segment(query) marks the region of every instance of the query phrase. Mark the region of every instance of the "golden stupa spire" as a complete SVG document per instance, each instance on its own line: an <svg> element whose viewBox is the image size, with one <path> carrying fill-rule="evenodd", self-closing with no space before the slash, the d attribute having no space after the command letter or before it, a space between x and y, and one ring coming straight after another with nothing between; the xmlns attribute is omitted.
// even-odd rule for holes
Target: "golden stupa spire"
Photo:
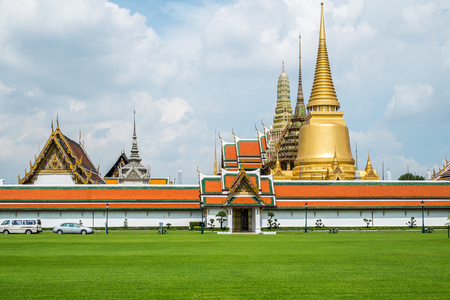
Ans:
<svg viewBox="0 0 450 300"><path fill-rule="evenodd" d="M310 98L307 106L308 110L324 111L323 106L332 106L326 109L332 108L329 110L335 111L339 109L340 105L337 98L332 79L326 45L325 33L323 3L321 3L321 17L320 26L319 45L314 80Z"/></svg>
<svg viewBox="0 0 450 300"><path fill-rule="evenodd" d="M311 180L328 176L326 172L330 167L339 166L340 170L343 174L338 179L353 180L355 176L355 161L352 156L350 144L350 138L348 129L345 125L345 121L337 98L332 79L325 38L324 12L323 3L321 3L321 11L319 41L314 80L309 101L307 107L307 114L304 122L299 131L299 140L297 157L294 163L295 166L292 172L293 177L303 180Z"/></svg>
<svg viewBox="0 0 450 300"><path fill-rule="evenodd" d="M216 143L216 130L215 133L215 149L214 154L215 152L214 157L214 168L213 175L217 175L218 174L217 165L217 158Z"/></svg>
<svg viewBox="0 0 450 300"><path fill-rule="evenodd" d="M370 157L370 152L368 152L368 157L367 164L365 170L367 173L371 171L372 169L373 171L373 168L371 164Z"/></svg>

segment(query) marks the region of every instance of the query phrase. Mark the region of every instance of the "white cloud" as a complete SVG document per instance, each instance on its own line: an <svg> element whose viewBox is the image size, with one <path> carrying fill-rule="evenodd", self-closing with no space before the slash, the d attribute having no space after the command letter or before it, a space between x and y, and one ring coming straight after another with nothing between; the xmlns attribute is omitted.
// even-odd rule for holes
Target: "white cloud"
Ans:
<svg viewBox="0 0 450 300"><path fill-rule="evenodd" d="M183 99L179 98L163 98L155 101L155 105L160 109L162 114L160 120L161 122L174 123L178 122L183 119L186 114L193 111L188 102Z"/></svg>
<svg viewBox="0 0 450 300"><path fill-rule="evenodd" d="M125 147L129 152L133 127L133 112L135 108L139 149L144 164L151 163L153 174L160 176L175 175L181 165L187 183L197 183L196 165L204 172L212 171L214 127L229 141L232 127L242 137L253 137L255 123L259 126L262 116L267 127L271 125L276 101L276 84L283 59L290 79L293 104L295 100L298 58L298 34L302 35L302 69L304 92L307 99L312 83L317 50L320 10L320 3L312 1L278 0L259 1L247 0L226 1L160 2L148 6L136 1L132 12L126 7L130 1L118 1L119 5L104 0L42 1L25 0L21 1L0 1L0 90L1 106L0 135L11 149L3 151L8 157L0 157L1 176L14 179L50 135L50 122L59 113L60 127L67 136L76 140L80 129L91 159L105 171ZM335 87L351 132L352 143L357 142L362 160L370 149L373 164L379 166L381 160L405 173L401 156L414 159L418 166L436 164L448 151L448 142L444 138L450 125L448 118L448 84L450 60L449 2L412 0L392 1L357 0L335 1L329 0L324 6L328 50ZM20 157L16 155L17 164L11 163L15 153L21 153ZM419 116L423 122L413 122Z"/></svg>
<svg viewBox="0 0 450 300"><path fill-rule="evenodd" d="M81 101L78 101L74 99L69 99L68 101L69 105L69 108L71 112L77 112L85 109L86 107L85 103Z"/></svg>
<svg viewBox="0 0 450 300"><path fill-rule="evenodd" d="M0 93L5 95L11 93L15 91L15 89L11 87L9 87L2 83L2 81L0 81Z"/></svg>
<svg viewBox="0 0 450 300"><path fill-rule="evenodd" d="M405 116L412 116L417 115L422 113L432 106L431 97L434 91L433 87L429 84L413 84L409 83L411 84L397 85L394 88L394 94L391 99L389 103L385 112L385 117L389 118L393 117L394 118Z"/></svg>

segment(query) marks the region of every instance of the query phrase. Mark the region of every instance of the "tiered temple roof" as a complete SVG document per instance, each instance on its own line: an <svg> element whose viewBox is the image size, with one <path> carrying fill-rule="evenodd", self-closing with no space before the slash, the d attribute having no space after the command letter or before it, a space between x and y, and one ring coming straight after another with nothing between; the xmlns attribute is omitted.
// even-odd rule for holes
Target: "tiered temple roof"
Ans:
<svg viewBox="0 0 450 300"><path fill-rule="evenodd" d="M260 174L259 169L252 171L245 171L245 169L240 169L239 171L223 170L220 175L206 175L199 173L200 191L200 197L205 206L228 206L239 207L246 206L273 207L276 205L272 175L266 176Z"/></svg>
<svg viewBox="0 0 450 300"><path fill-rule="evenodd" d="M131 154L126 165L120 168L119 169L119 180L118 178L120 184L148 184L150 181L150 169L142 165L137 144L136 126L135 117L134 118L134 128L133 132L132 143Z"/></svg>
<svg viewBox="0 0 450 300"><path fill-rule="evenodd" d="M18 180L19 184L30 184L39 183L39 177L51 175L53 179L64 177L70 177L72 183L79 184L105 184L104 180L100 176L99 168L95 168L84 147L80 142L78 143L65 136L60 129L58 117L56 130L53 129L53 121L52 124L52 132L41 152L35 159L33 165L30 160L30 171L25 170L25 176ZM57 183L59 182L51 179L44 182L47 183Z"/></svg>
<svg viewBox="0 0 450 300"><path fill-rule="evenodd" d="M269 137L269 131L264 126L264 134L259 132L256 127L256 139L246 139L237 137L233 131L234 142L226 142L221 138L219 132L219 137L221 141L221 149L222 159L221 168L224 170L231 170L235 171L243 168L249 170L259 169L265 164L267 149L267 141Z"/></svg>
<svg viewBox="0 0 450 300"><path fill-rule="evenodd" d="M239 205L246 206L254 205L272 209L303 209L307 201L309 209L337 209L342 210L369 209L420 209L422 198L427 209L450 209L450 186L449 182L411 181L396 182L370 181L337 182L323 181L273 181L270 176L259 175L255 172L226 172L226 176L209 176L200 174L200 185L184 186L170 185L160 186L81 185L65 187L21 185L0 186L0 211L28 211L99 210L104 211L107 202L112 210L200 210L199 193L204 205L221 207L226 204L235 207Z"/></svg>
<svg viewBox="0 0 450 300"><path fill-rule="evenodd" d="M120 155L114 164L111 168L106 174L104 178L105 182L108 184L118 184L120 169L123 167L128 164L128 159L124 151Z"/></svg>
<svg viewBox="0 0 450 300"><path fill-rule="evenodd" d="M299 71L298 84L297 101L294 114L283 130L276 146L278 149L278 157L282 173L286 175L279 175L286 178L291 178L290 172L283 172L284 171L290 171L294 166L294 162L297 156L299 131L301 126L305 120L306 112L303 93L301 69L301 38L299 35ZM273 169L276 163L277 158L275 155L269 162L269 166Z"/></svg>
<svg viewBox="0 0 450 300"><path fill-rule="evenodd" d="M434 173L431 180L434 181L450 181L450 162L449 162L446 157L446 164L443 165L443 169L439 169L439 170L436 174L434 170L433 169L433 173Z"/></svg>

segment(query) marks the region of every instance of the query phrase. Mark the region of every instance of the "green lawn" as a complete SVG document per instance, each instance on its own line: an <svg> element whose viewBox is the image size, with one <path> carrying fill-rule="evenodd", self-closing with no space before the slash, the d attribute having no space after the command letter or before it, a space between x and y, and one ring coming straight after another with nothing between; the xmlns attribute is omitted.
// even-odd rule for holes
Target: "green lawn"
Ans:
<svg viewBox="0 0 450 300"><path fill-rule="evenodd" d="M74 235L58 235L48 232L37 235L0 235L0 299L48 298L95 299L104 298L266 298L355 298L450 299L450 241L447 237L447 231L436 231L431 234L423 234L418 231L342 232L332 235L325 232L293 233L283 233L275 235L220 235L209 233L202 235L198 232L172 231L165 235L159 235L154 231L110 231L109 236L100 231L88 236Z"/></svg>

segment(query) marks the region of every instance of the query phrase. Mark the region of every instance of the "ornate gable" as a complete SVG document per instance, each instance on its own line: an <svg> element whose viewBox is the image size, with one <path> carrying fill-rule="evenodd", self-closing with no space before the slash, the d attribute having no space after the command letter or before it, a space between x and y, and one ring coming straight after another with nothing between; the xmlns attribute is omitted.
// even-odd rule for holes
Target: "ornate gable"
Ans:
<svg viewBox="0 0 450 300"><path fill-rule="evenodd" d="M227 205L265 205L260 195L260 191L252 182L246 173L244 169L241 169L233 182L230 187L230 192L224 204Z"/></svg>
<svg viewBox="0 0 450 300"><path fill-rule="evenodd" d="M75 184L90 184L105 183L101 177L98 171L93 165L89 157L82 146L67 138L61 131L57 119L57 127L54 131L52 123L52 133L40 153L35 159L33 165L30 160L30 171L25 170L25 175L22 179L18 177L19 184L34 184L40 174L50 175L71 174L72 180Z"/></svg>
<svg viewBox="0 0 450 300"><path fill-rule="evenodd" d="M437 174L434 169L433 171L433 175L431 180L434 181L450 181L450 162L449 162L446 157L446 162L447 163L443 164L443 170L439 169L439 171Z"/></svg>

